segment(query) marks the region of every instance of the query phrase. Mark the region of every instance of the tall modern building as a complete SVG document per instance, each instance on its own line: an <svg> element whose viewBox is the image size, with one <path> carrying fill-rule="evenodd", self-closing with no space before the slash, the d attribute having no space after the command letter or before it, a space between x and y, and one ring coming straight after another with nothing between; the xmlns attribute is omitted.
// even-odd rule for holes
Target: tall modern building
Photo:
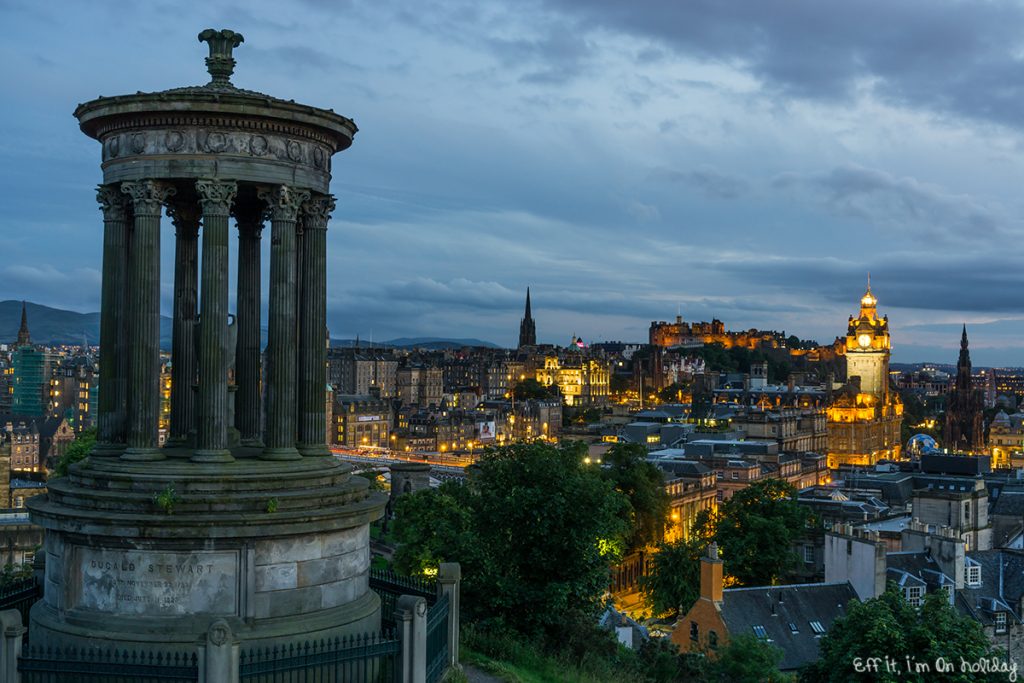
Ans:
<svg viewBox="0 0 1024 683"><path fill-rule="evenodd" d="M869 466L884 458L897 459L900 455L900 430L902 422L903 405L898 395L890 390L888 373L891 345L887 316L878 317L877 300L872 293L869 281L867 290L860 301L860 313L855 317L850 315L845 343L845 355L847 363L847 383L835 396L827 410L828 452L828 467L835 469L843 465L854 466Z"/></svg>
<svg viewBox="0 0 1024 683"><path fill-rule="evenodd" d="M971 364L965 324L963 329L955 383L950 388L947 404L943 446L951 450L970 451L980 451L984 446L983 421L983 396L981 391L973 388Z"/></svg>
<svg viewBox="0 0 1024 683"><path fill-rule="evenodd" d="M530 292L528 287L527 292L524 317L521 322L520 326L519 341L519 348L530 346L536 346L536 328L534 319L532 318Z"/></svg>
<svg viewBox="0 0 1024 683"><path fill-rule="evenodd" d="M13 392L11 409L13 414L33 417L46 415L48 411L49 393L49 353L32 345L28 328L26 307L23 302L22 318L15 349L12 357L13 375Z"/></svg>

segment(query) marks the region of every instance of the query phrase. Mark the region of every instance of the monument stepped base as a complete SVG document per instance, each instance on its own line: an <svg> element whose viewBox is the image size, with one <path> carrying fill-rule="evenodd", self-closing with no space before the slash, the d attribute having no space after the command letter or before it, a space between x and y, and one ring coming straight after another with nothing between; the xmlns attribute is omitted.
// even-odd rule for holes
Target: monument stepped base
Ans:
<svg viewBox="0 0 1024 683"><path fill-rule="evenodd" d="M380 623L380 600L368 587L369 551L368 524L381 516L387 496L370 490L367 480L351 476L351 467L329 456L284 462L257 460L258 448L233 450L234 463L200 464L178 456L155 462L135 462L96 456L72 467L68 476L51 481L48 493L29 502L34 521L46 529L44 598L32 609L32 644L92 647L192 649L216 620L224 619L244 647L269 646L302 640L377 631Z"/></svg>

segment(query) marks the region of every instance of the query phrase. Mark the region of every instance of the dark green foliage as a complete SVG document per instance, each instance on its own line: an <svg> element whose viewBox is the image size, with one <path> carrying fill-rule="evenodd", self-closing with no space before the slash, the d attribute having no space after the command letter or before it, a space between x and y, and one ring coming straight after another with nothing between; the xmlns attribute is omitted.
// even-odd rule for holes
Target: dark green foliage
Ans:
<svg viewBox="0 0 1024 683"><path fill-rule="evenodd" d="M664 487L664 478L660 469L646 460L648 452L644 445L620 443L613 446L604 456L601 474L619 492L626 496L631 506L632 531L626 540L628 550L639 550L658 540L662 535L669 504L669 499Z"/></svg>
<svg viewBox="0 0 1024 683"><path fill-rule="evenodd" d="M513 395L516 400L561 398L557 385L545 386L533 378L528 378L515 385L513 389Z"/></svg>
<svg viewBox="0 0 1024 683"><path fill-rule="evenodd" d="M984 658L1003 658L1001 653L993 650L979 623L958 613L948 602L942 593L934 592L927 595L920 610L911 606L893 584L881 597L861 603L850 603L847 614L834 622L830 630L820 641L820 660L801 673L801 682L810 683L865 681L929 683L933 681L992 681L1007 680L1006 676L960 670L961 659L968 662L977 662ZM864 663L873 657L887 657L897 663L893 671L887 671L883 664L878 672L857 671L856 662ZM948 674L935 671L935 663L940 657L954 665L956 669ZM913 663L923 663L933 669L928 672L907 671L907 658Z"/></svg>
<svg viewBox="0 0 1024 683"><path fill-rule="evenodd" d="M739 347L726 348L720 343L713 343L693 350L692 354L703 359L708 371L716 371L724 373L748 373L752 363L766 361L768 365L768 382L773 383L782 383L786 381L792 369L788 357L788 351L781 351L776 353Z"/></svg>
<svg viewBox="0 0 1024 683"><path fill-rule="evenodd" d="M0 589L4 588L12 584L18 583L33 576L33 569L32 565L28 563L22 564L5 564L0 572Z"/></svg>
<svg viewBox="0 0 1024 683"><path fill-rule="evenodd" d="M717 650L715 658L708 664L707 681L718 683L748 682L753 683L779 683L792 680L791 676L779 672L778 666L784 656L782 650L749 634L741 634L730 639L729 644Z"/></svg>
<svg viewBox="0 0 1024 683"><path fill-rule="evenodd" d="M666 403L676 403L681 401L680 394L690 393L690 382L684 382L682 383L674 383L664 388L657 393L660 400Z"/></svg>
<svg viewBox="0 0 1024 683"><path fill-rule="evenodd" d="M628 501L605 481L597 468L584 465L585 446L569 443L558 446L525 442L486 451L465 484L402 496L396 506L396 535L401 545L395 560L399 571L421 571L443 560L462 563L463 585L463 612L470 620L491 621L500 618L508 627L527 635L564 639L568 631L593 620L600 608L600 597L608 585L609 565L620 557L625 536L629 533Z"/></svg>
<svg viewBox="0 0 1024 683"><path fill-rule="evenodd" d="M84 459L91 452L96 440L96 428L91 428L81 432L60 457L52 475L50 475L55 477L66 476L71 465Z"/></svg>
<svg viewBox="0 0 1024 683"><path fill-rule="evenodd" d="M685 613L699 597L700 557L705 554L706 542L702 539L692 539L687 541L678 541L659 545L657 551L652 557L651 571L641 579L641 588L645 601L656 615L676 615L680 609Z"/></svg>
<svg viewBox="0 0 1024 683"><path fill-rule="evenodd" d="M754 586L771 584L797 560L790 546L804 531L809 518L807 511L797 503L795 487L782 480L765 479L740 490L720 506L716 518L705 517L700 533L712 536L720 547L726 573L736 578L741 585Z"/></svg>

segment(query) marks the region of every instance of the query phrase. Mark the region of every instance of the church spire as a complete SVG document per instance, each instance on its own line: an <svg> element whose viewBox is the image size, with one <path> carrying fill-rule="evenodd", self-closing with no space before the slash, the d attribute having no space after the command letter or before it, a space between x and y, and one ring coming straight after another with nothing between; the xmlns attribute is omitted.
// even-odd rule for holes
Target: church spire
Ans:
<svg viewBox="0 0 1024 683"><path fill-rule="evenodd" d="M530 290L528 286L527 292L524 316L520 325L519 344L519 348L530 346L536 346L536 329L535 322L532 317Z"/></svg>
<svg viewBox="0 0 1024 683"><path fill-rule="evenodd" d="M966 325L964 322L963 327L961 343L961 349L965 351L968 349L968 339L966 329Z"/></svg>
<svg viewBox="0 0 1024 683"><path fill-rule="evenodd" d="M31 344L30 336L27 321L27 309L25 301L23 302L20 327L18 332L17 343L18 346L25 346Z"/></svg>

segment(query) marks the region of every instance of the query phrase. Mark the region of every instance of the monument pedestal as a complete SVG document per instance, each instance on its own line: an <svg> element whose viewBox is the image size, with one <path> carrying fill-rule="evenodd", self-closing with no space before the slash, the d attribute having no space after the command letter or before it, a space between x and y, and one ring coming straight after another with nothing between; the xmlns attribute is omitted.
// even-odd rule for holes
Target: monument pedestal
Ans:
<svg viewBox="0 0 1024 683"><path fill-rule="evenodd" d="M244 646L261 646L379 631L380 600L367 586L370 561L368 524L382 515L386 495L370 491L366 480L350 475L351 467L331 457L282 462L257 459L258 449L235 449L235 462L205 465L174 457L143 463L94 456L72 468L68 476L51 481L48 493L28 502L35 522L46 528L45 597L32 609L32 644L129 649L192 649L216 620L224 619Z"/></svg>

